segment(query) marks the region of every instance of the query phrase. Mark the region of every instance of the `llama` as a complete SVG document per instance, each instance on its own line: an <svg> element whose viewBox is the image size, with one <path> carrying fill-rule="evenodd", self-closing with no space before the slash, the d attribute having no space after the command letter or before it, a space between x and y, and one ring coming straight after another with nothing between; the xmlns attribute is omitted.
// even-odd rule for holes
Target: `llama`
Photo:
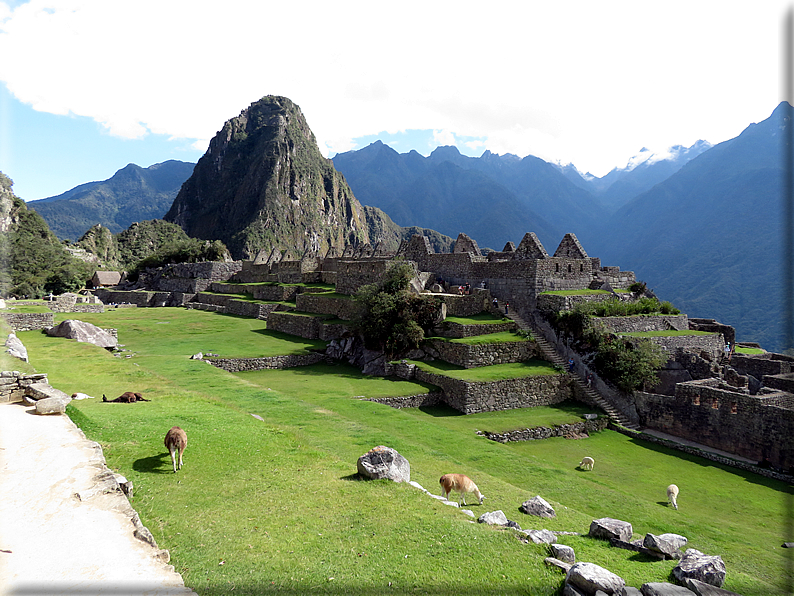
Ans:
<svg viewBox="0 0 794 596"><path fill-rule="evenodd" d="M453 490L459 493L459 503L465 505L465 493L473 493L478 499L481 506L485 497L479 490L475 483L471 479L464 475L460 474L445 474L439 480L445 499L448 499L450 494Z"/></svg>
<svg viewBox="0 0 794 596"><path fill-rule="evenodd" d="M151 401L142 397L141 393L131 392L125 392L120 396L115 399L109 400L103 393L103 402L112 403L134 403L140 401Z"/></svg>
<svg viewBox="0 0 794 596"><path fill-rule="evenodd" d="M673 506L677 510L678 508L677 503L677 499L679 492L679 488L674 484L672 484L667 487L667 494L668 500Z"/></svg>
<svg viewBox="0 0 794 596"><path fill-rule="evenodd" d="M178 468L181 469L183 462L182 460L184 451L187 444L187 436L184 430L177 426L173 426L167 433L164 440L164 443L170 454L172 461L173 469L176 474L177 470L177 459L176 455L178 450Z"/></svg>
<svg viewBox="0 0 794 596"><path fill-rule="evenodd" d="M594 465L594 459L591 457L584 457L580 463L579 466L584 470L591 470L592 472Z"/></svg>

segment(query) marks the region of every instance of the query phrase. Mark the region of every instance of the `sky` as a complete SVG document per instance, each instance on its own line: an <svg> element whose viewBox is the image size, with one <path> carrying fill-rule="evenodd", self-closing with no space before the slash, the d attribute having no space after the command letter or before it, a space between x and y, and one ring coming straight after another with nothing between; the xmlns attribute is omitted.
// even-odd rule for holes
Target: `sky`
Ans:
<svg viewBox="0 0 794 596"><path fill-rule="evenodd" d="M643 148L660 152L673 145L689 146L701 138L715 144L737 136L749 124L766 119L785 97L781 71L783 20L791 2L710 0L650 2L599 0L470 2L465 0L386 3L368 1L174 0L0 0L0 170L14 180L14 193L27 201L57 195L85 182L107 179L130 162L144 167L170 159L197 162L222 124L265 95L283 95L298 103L327 158L381 140L401 153L415 150L426 156L438 145L456 145L463 154L479 157L485 150L500 154L532 155L600 176L625 165Z"/></svg>

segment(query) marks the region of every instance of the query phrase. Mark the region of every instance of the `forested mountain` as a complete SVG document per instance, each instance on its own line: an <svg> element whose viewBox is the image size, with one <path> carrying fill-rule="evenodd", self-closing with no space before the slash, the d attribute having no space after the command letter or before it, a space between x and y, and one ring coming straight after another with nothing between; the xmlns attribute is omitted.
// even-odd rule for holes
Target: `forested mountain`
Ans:
<svg viewBox="0 0 794 596"><path fill-rule="evenodd" d="M73 257L50 230L45 221L39 214L28 209L24 201L15 196L12 190L13 182L0 171L0 295L37 298L49 292L57 294L82 288L93 272L93 268L86 263Z"/></svg>
<svg viewBox="0 0 794 596"><path fill-rule="evenodd" d="M144 168L132 163L119 170L108 180L82 184L60 195L27 203L28 207L39 213L47 222L52 230L59 238L75 241L96 224L100 224L113 233L118 233L127 228L134 222L161 218L170 207L182 184L192 173L195 164L172 160Z"/></svg>
<svg viewBox="0 0 794 596"><path fill-rule="evenodd" d="M353 194L344 178L320 152L315 138L298 106L285 97L267 96L249 106L238 116L229 120L212 140L206 153L199 161L191 177L186 181L164 219L179 225L192 237L224 241L235 258L251 258L277 250L299 256L307 252L324 255L331 251L341 252L347 244L379 244L395 251L406 232L379 209L362 206ZM444 243L448 247L452 241L447 239Z"/></svg>

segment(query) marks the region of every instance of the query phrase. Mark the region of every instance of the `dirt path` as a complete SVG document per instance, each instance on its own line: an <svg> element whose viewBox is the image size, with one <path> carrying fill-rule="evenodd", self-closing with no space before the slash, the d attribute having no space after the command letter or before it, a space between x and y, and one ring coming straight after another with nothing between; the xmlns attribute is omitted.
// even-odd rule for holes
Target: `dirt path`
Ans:
<svg viewBox="0 0 794 596"><path fill-rule="evenodd" d="M107 482L107 472L99 445L88 440L66 415L41 416L31 412L34 408L20 404L0 404L0 596L24 596L66 594L78 596L99 595L196 595L185 586L181 577L164 559L167 555L150 544L134 537L137 516L124 495L118 492L102 494Z"/></svg>

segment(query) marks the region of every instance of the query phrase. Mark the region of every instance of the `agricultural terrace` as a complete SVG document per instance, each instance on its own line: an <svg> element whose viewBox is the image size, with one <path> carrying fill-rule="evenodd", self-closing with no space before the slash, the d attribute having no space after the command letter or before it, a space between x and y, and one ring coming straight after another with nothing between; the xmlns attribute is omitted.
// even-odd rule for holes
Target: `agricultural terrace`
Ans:
<svg viewBox="0 0 794 596"><path fill-rule="evenodd" d="M107 404L98 399L75 402L67 410L88 437L101 443L109 466L135 483L134 506L187 584L201 595L242 594L509 594L558 595L564 575L543 563L548 547L520 542L512 531L473 523L463 512L432 499L408 484L360 480L356 473L356 458L378 444L394 447L410 461L412 479L437 494L440 475L459 471L473 478L487 498L483 506L471 506L476 515L499 508L523 527L586 533L593 519L608 516L632 522L637 539L647 532L683 534L694 549L723 556L728 570L725 588L749 596L765 596L784 592L786 560L781 544L791 486L606 431L583 440L556 439L507 445L476 435L476 429L535 426L567 421L577 414L576 405L464 416L443 408L399 410L359 398L422 393L428 388L411 382L365 377L349 366L324 366L233 374L188 357L198 351L230 356L258 356L286 349L307 350L312 343L268 333L261 321L196 310L161 308L112 310L99 314L80 314L80 319L117 330L130 358L115 356L100 348L35 332L20 333L36 370L48 373L51 384L64 391L113 396L128 390L141 391L151 403ZM668 580L674 561L655 561L583 536L560 536L560 541L575 548L578 560L595 562L622 576L631 585ZM189 439L182 470L174 475L163 445L164 433L174 424L186 429ZM518 511L523 500L541 494L557 511L557 519L539 520ZM681 487L678 512L666 505L665 487L673 481ZM596 459L592 473L576 469L584 454Z"/></svg>

